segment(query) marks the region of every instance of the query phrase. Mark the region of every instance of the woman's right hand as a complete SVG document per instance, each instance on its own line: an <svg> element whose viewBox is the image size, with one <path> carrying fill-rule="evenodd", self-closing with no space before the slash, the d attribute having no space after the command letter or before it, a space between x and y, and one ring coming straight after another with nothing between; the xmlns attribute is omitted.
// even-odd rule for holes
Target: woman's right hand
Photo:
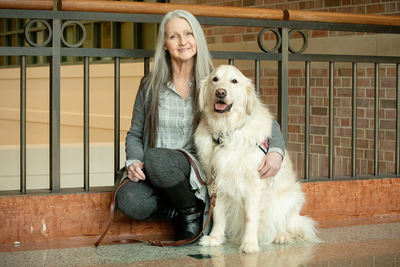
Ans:
<svg viewBox="0 0 400 267"><path fill-rule="evenodd" d="M144 165L142 162L135 162L128 167L128 177L131 181L136 182L137 182L140 180L145 180L145 175L143 171Z"/></svg>

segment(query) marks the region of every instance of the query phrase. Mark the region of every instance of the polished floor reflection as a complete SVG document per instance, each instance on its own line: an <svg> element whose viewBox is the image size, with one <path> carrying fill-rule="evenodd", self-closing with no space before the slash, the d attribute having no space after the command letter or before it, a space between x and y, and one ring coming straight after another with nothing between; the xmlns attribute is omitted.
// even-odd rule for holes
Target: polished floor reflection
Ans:
<svg viewBox="0 0 400 267"><path fill-rule="evenodd" d="M289 267L296 266L342 266L361 267L372 266L376 267L395 266L400 266L400 217L388 217L369 220L354 220L343 222L337 222L321 223L320 236L323 241L318 244L310 244L299 240L289 244L281 245L275 244L261 245L261 252L250 254L238 253L239 244L229 242L219 247L210 247L190 246L165 248L153 247L143 244L112 245L110 242L97 248L93 247L93 239L89 239L63 242L6 245L0 246L0 266L30 266L168 266L206 266L227 267L244 266L248 267L259 266Z"/></svg>

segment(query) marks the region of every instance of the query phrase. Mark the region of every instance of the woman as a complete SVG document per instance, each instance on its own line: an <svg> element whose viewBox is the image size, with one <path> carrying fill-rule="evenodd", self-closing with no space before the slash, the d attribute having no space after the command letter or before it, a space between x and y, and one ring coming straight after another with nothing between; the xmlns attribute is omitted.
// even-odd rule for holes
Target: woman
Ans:
<svg viewBox="0 0 400 267"><path fill-rule="evenodd" d="M177 10L165 15L160 25L158 38L155 49L154 64L152 70L149 75L143 78L135 101L131 126L126 138L126 178L131 180L120 188L116 196L117 205L123 214L136 220L168 220L179 216L181 223L181 233L176 240L190 239L197 236L202 230L203 213L207 198L207 189L198 182L196 176L184 154L174 149L186 150L201 171L200 166L195 157L195 149L193 139L193 135L200 118L197 105L198 97L198 85L210 72L212 65L204 34L200 25L193 15L185 11ZM266 154L259 168L260 177L264 178L275 175L280 168L283 155L284 141L278 125L275 121L274 136L270 141L270 152ZM201 173L203 179L205 174Z"/></svg>

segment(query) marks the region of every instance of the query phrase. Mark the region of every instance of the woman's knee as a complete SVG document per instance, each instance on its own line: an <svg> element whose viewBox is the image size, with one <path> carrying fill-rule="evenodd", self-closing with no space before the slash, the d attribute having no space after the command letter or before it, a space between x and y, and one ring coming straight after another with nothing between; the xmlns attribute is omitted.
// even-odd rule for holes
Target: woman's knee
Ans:
<svg viewBox="0 0 400 267"><path fill-rule="evenodd" d="M163 162L167 160L165 159L168 159L169 155L171 149L163 148L152 148L148 150L147 150L145 154L144 155L144 160L145 164L150 165L157 165L161 163L159 162Z"/></svg>
<svg viewBox="0 0 400 267"><path fill-rule="evenodd" d="M158 148L154 148L147 151L144 157L146 177L153 185L159 188L170 187L175 185L184 179L188 179L190 172L190 165L186 158L182 153L172 149Z"/></svg>
<svg viewBox="0 0 400 267"><path fill-rule="evenodd" d="M124 215L136 220L144 220L149 217L156 207L156 200L154 196L149 192L145 192L149 190L144 187L139 185L140 182L137 183L133 182L128 182L123 186L119 189L116 195L116 203L118 208Z"/></svg>

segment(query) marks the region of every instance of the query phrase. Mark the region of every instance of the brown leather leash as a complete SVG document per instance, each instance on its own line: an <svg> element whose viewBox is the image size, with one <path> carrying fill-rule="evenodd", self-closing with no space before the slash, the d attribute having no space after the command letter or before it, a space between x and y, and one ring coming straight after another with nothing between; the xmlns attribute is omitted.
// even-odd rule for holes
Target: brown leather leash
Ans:
<svg viewBox="0 0 400 267"><path fill-rule="evenodd" d="M169 242L165 242L152 240L147 241L138 239L129 239L117 240L113 242L124 244L141 242L142 243L148 243L153 246L165 247L166 246L178 246L186 244L193 242L199 238L203 233L209 222L210 222L213 211L216 204L217 193L214 187L211 194L210 207L207 219L205 224L202 230L198 236L193 238L182 240ZM106 229L100 237L95 244L96 247L99 246L109 230L113 222L115 209L115 199L117 191L126 183L130 181L129 179L126 179L120 183L119 186L114 189L112 193L111 198L110 217ZM213 182L213 178L208 182L210 183L205 183L201 178L200 174L194 162L190 156L183 150L178 149L176 150L183 153L193 168L196 174L197 178L201 185L208 186Z"/></svg>

